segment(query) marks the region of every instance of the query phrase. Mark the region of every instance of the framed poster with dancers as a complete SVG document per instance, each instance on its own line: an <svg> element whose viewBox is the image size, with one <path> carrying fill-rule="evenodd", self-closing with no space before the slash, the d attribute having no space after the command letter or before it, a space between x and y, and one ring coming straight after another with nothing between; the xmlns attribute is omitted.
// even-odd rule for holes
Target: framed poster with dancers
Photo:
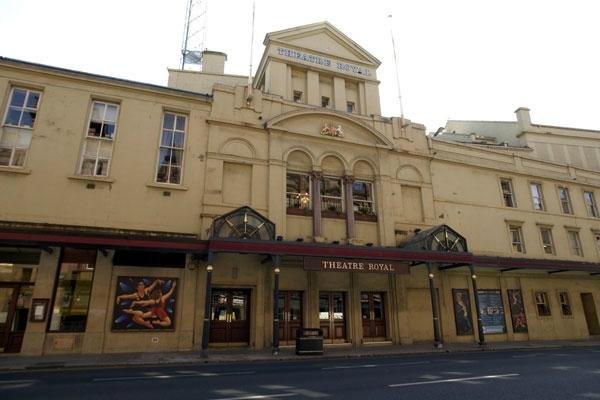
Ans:
<svg viewBox="0 0 600 400"><path fill-rule="evenodd" d="M173 330L175 326L175 312L177 300L177 278L172 278L141 276L118 276L112 322L112 331L140 331Z"/></svg>
<svg viewBox="0 0 600 400"><path fill-rule="evenodd" d="M473 327L471 309L469 293L469 289L452 289L452 293L456 327L456 332L458 336L469 335L473 335Z"/></svg>

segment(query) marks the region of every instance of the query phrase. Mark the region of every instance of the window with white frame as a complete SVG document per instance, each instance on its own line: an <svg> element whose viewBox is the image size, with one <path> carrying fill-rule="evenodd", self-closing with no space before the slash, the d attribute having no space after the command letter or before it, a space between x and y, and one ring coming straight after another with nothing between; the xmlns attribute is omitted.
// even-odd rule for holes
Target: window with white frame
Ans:
<svg viewBox="0 0 600 400"><path fill-rule="evenodd" d="M567 233L569 240L571 251L572 254L578 256L583 256L583 252L582 248L578 231L574 230L567 230Z"/></svg>
<svg viewBox="0 0 600 400"><path fill-rule="evenodd" d="M344 212L344 204L343 187L342 178L334 177L323 177L321 184L321 195L322 211L331 211L339 213Z"/></svg>
<svg viewBox="0 0 600 400"><path fill-rule="evenodd" d="M307 173L291 172L287 172L286 177L286 207L289 209L310 209L311 188L310 187L310 177Z"/></svg>
<svg viewBox="0 0 600 400"><path fill-rule="evenodd" d="M531 182L530 185L533 207L536 210L541 210L543 211L545 209L544 204L541 184L535 182Z"/></svg>
<svg viewBox="0 0 600 400"><path fill-rule="evenodd" d="M547 227L540 227L540 232L542 241L542 245L543 249L546 254L554 254L555 252L552 234L551 229Z"/></svg>
<svg viewBox="0 0 600 400"><path fill-rule="evenodd" d="M560 203L561 205L561 209L564 214L573 214L573 210L572 208L571 201L568 188L564 187L558 187L558 191Z"/></svg>
<svg viewBox="0 0 600 400"><path fill-rule="evenodd" d="M166 112L163 117L163 122L160 145L158 155L158 161L156 177L156 182L162 183L181 184L183 161L186 126L187 117L185 115Z"/></svg>
<svg viewBox="0 0 600 400"><path fill-rule="evenodd" d="M507 207L516 207L516 203L513 189L512 180L505 178L501 178L500 181L502 192L504 204Z"/></svg>
<svg viewBox="0 0 600 400"><path fill-rule="evenodd" d="M543 291L536 291L534 294L535 304L536 302L536 308L539 316L550 316L551 314L549 302L547 292Z"/></svg>
<svg viewBox="0 0 600 400"><path fill-rule="evenodd" d="M511 239L511 245L514 252L525 253L525 246L524 244L522 230L520 226L510 226L509 228Z"/></svg>
<svg viewBox="0 0 600 400"><path fill-rule="evenodd" d="M20 167L24 165L26 153L29 148L32 135L32 131L36 118L39 106L41 96L41 92L24 88L12 87L5 114L3 123L6 128L0 131L0 166L11 166ZM16 128L18 129L10 129L10 127Z"/></svg>
<svg viewBox="0 0 600 400"><path fill-rule="evenodd" d="M583 192L584 202L587 210L588 216L598 218L599 216L598 210L594 194L592 191L585 191Z"/></svg>
<svg viewBox="0 0 600 400"><path fill-rule="evenodd" d="M112 154L114 138L116 134L118 108L117 104L100 101L92 101L90 116L87 132L84 144L79 171L80 175L99 176L108 176L108 170Z"/></svg>
<svg viewBox="0 0 600 400"><path fill-rule="evenodd" d="M558 291L558 298L561 310L562 315L565 316L571 316L572 312L569 295L568 292L564 291L560 291L559 293Z"/></svg>
<svg viewBox="0 0 600 400"><path fill-rule="evenodd" d="M352 183L353 205L353 211L360 214L372 216L376 214L375 210L375 206L373 192L373 184L370 182L357 180Z"/></svg>

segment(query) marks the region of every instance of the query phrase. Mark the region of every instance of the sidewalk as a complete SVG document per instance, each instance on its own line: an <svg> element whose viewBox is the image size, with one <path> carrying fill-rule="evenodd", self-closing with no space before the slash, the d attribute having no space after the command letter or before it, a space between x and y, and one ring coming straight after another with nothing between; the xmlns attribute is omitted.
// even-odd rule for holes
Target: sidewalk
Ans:
<svg viewBox="0 0 600 400"><path fill-rule="evenodd" d="M0 354L0 371L33 370L51 369L113 367L194 364L273 361L316 360L327 358L355 358L359 357L422 354L487 351L548 349L582 347L600 347L600 341L594 340L577 341L567 340L561 341L531 341L487 343L483 346L472 343L445 345L443 349L438 350L433 348L432 344L405 345L400 346L390 344L366 345L356 348L349 345L340 345L326 346L324 356L296 356L293 347L283 347L278 355L272 355L271 349L259 350L253 350L245 348L233 349L210 349L205 356L200 351L156 353L77 354L61 355L26 356L10 354Z"/></svg>

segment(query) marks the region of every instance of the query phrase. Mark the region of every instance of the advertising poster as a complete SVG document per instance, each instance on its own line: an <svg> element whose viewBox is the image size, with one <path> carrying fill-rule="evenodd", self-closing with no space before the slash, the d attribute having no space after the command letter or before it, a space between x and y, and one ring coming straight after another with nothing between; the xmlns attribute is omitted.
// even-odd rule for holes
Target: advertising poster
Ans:
<svg viewBox="0 0 600 400"><path fill-rule="evenodd" d="M528 331L527 321L524 307L522 293L520 289L508 289L508 298L511 315L512 325L514 333L527 333Z"/></svg>
<svg viewBox="0 0 600 400"><path fill-rule="evenodd" d="M175 308L177 300L177 278L160 278L144 276L118 276L117 281L116 295L113 314L112 331L174 330L175 321Z"/></svg>
<svg viewBox="0 0 600 400"><path fill-rule="evenodd" d="M469 294L468 289L452 289L452 293L454 308L457 335L473 335L473 327Z"/></svg>
<svg viewBox="0 0 600 400"><path fill-rule="evenodd" d="M501 294L500 290L478 290L477 292L482 325L484 334L502 333L506 333L506 327L505 318Z"/></svg>

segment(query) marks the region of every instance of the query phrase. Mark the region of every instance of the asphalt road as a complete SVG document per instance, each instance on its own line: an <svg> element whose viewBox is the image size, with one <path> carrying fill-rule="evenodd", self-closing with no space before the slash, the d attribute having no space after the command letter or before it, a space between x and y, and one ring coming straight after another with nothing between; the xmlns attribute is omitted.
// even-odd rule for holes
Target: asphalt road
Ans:
<svg viewBox="0 0 600 400"><path fill-rule="evenodd" d="M165 399L215 399L226 400L277 399L281 398L300 399L330 398L335 399L529 399L600 399L600 347L571 349L443 354L385 357L366 357L355 359L331 359L233 364L212 364L179 366L108 368L46 371L31 371L0 373L0 399L126 399L130 400Z"/></svg>

